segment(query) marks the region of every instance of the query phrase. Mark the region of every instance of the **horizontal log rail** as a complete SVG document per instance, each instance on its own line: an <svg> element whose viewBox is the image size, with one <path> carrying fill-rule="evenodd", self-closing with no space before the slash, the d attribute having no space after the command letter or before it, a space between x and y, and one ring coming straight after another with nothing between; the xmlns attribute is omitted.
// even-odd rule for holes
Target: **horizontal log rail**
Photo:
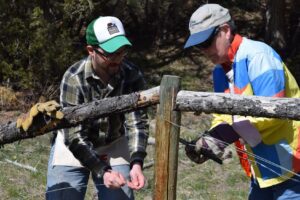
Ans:
<svg viewBox="0 0 300 200"><path fill-rule="evenodd" d="M28 138L32 138L37 136L42 135L48 132L60 129L75 126L81 123L83 123L99 118L106 117L112 114L129 112L135 110L149 106L157 104L159 101L159 87L155 87L148 90L143 91L121 96L103 99L96 101L72 107L69 107L62 110L64 114L64 119L46 128L42 131L39 129L35 129L25 132L16 127L16 121L7 123L3 125L0 125L0 145L2 145L24 139Z"/></svg>
<svg viewBox="0 0 300 200"><path fill-rule="evenodd" d="M266 117L286 119L300 120L300 98L278 98L251 96L245 96L219 93L199 92L181 90L177 95L176 99L175 110L180 111L214 113L261 117ZM36 129L25 133L16 128L16 122L10 122L0 126L0 145L9 143L28 138L32 138L46 133L52 131L73 126L99 118L108 116L111 114L129 112L138 109L158 104L159 102L159 86L144 91L100 100L89 103L63 109L64 117L65 119L47 128L42 132Z"/></svg>
<svg viewBox="0 0 300 200"><path fill-rule="evenodd" d="M230 94L220 93L198 92L186 91L182 90L177 94L176 105L175 110L196 112L213 113L247 116L263 117L276 118L287 119L300 120L300 98L278 98L255 96L234 95Z"/></svg>

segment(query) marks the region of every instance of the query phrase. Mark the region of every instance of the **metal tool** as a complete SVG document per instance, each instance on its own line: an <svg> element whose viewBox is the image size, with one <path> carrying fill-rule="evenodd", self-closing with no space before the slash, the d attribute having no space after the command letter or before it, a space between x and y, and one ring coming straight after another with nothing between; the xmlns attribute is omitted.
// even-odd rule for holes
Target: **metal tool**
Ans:
<svg viewBox="0 0 300 200"><path fill-rule="evenodd" d="M208 149L201 148L200 153L201 154L210 159L220 164L223 164L223 161L218 157L214 154L207 150ZM195 147L195 141L190 142L182 138L179 138L179 142L182 143L182 144L194 149Z"/></svg>

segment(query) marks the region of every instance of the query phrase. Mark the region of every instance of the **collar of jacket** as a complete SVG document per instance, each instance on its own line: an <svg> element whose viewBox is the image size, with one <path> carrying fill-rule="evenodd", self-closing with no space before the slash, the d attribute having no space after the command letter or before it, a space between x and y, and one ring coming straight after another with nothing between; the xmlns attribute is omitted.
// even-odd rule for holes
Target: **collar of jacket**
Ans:
<svg viewBox="0 0 300 200"><path fill-rule="evenodd" d="M232 63L233 63L235 55L236 55L236 51L237 52L239 47L242 42L243 39L241 35L237 34L235 34L234 38L228 50L228 55L230 62L228 63L223 63L222 66L225 72L228 73L226 72L230 71Z"/></svg>

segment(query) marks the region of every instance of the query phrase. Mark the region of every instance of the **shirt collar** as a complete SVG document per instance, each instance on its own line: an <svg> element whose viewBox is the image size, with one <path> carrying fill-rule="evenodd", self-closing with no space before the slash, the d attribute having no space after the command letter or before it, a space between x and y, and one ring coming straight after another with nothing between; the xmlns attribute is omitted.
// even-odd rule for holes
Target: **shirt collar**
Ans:
<svg viewBox="0 0 300 200"><path fill-rule="evenodd" d="M88 56L85 65L85 69L84 74L85 72L85 78L87 81L93 79L91 80L96 80L100 81L103 85L104 86L103 82L99 76L97 75L93 69L92 65L92 61L91 56ZM112 78L108 84L109 85L112 87L116 86L120 81L122 77L120 72L119 74L117 74L113 77ZM123 65L123 63L120 64ZM121 69L122 71L122 66Z"/></svg>
<svg viewBox="0 0 300 200"><path fill-rule="evenodd" d="M86 80L90 78L99 79L101 78L97 76L94 71L92 67L92 61L91 56L88 56L86 60L85 66L84 70L85 68L84 74L85 72L85 78Z"/></svg>
<svg viewBox="0 0 300 200"><path fill-rule="evenodd" d="M230 61L229 63L225 63L221 64L225 72L228 72L231 68L231 66L234 60L234 58L243 39L241 35L237 34L235 34L234 38L228 50L228 56Z"/></svg>
<svg viewBox="0 0 300 200"><path fill-rule="evenodd" d="M235 34L234 38L232 42L228 51L228 56L230 60L231 64L232 62L233 64L234 58L239 47L243 39L239 34Z"/></svg>

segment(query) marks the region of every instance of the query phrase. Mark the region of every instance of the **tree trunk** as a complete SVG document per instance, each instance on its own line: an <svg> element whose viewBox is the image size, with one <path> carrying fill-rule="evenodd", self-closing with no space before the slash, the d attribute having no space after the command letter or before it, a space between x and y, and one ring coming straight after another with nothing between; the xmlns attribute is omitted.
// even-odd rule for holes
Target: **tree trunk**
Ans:
<svg viewBox="0 0 300 200"><path fill-rule="evenodd" d="M289 21L288 20L289 25L288 44L289 42L288 48L289 52L289 56L293 57L294 56L297 54L299 48L298 48L300 40L300 12L299 14L300 1L298 0L292 0L287 3L288 7L288 11L289 15L288 17Z"/></svg>
<svg viewBox="0 0 300 200"><path fill-rule="evenodd" d="M286 49L287 44L286 43L286 36L285 29L286 31L285 14L285 1L283 0L268 0L267 4L266 19L266 28L265 39L268 44L269 44L282 54L283 54L285 49Z"/></svg>

